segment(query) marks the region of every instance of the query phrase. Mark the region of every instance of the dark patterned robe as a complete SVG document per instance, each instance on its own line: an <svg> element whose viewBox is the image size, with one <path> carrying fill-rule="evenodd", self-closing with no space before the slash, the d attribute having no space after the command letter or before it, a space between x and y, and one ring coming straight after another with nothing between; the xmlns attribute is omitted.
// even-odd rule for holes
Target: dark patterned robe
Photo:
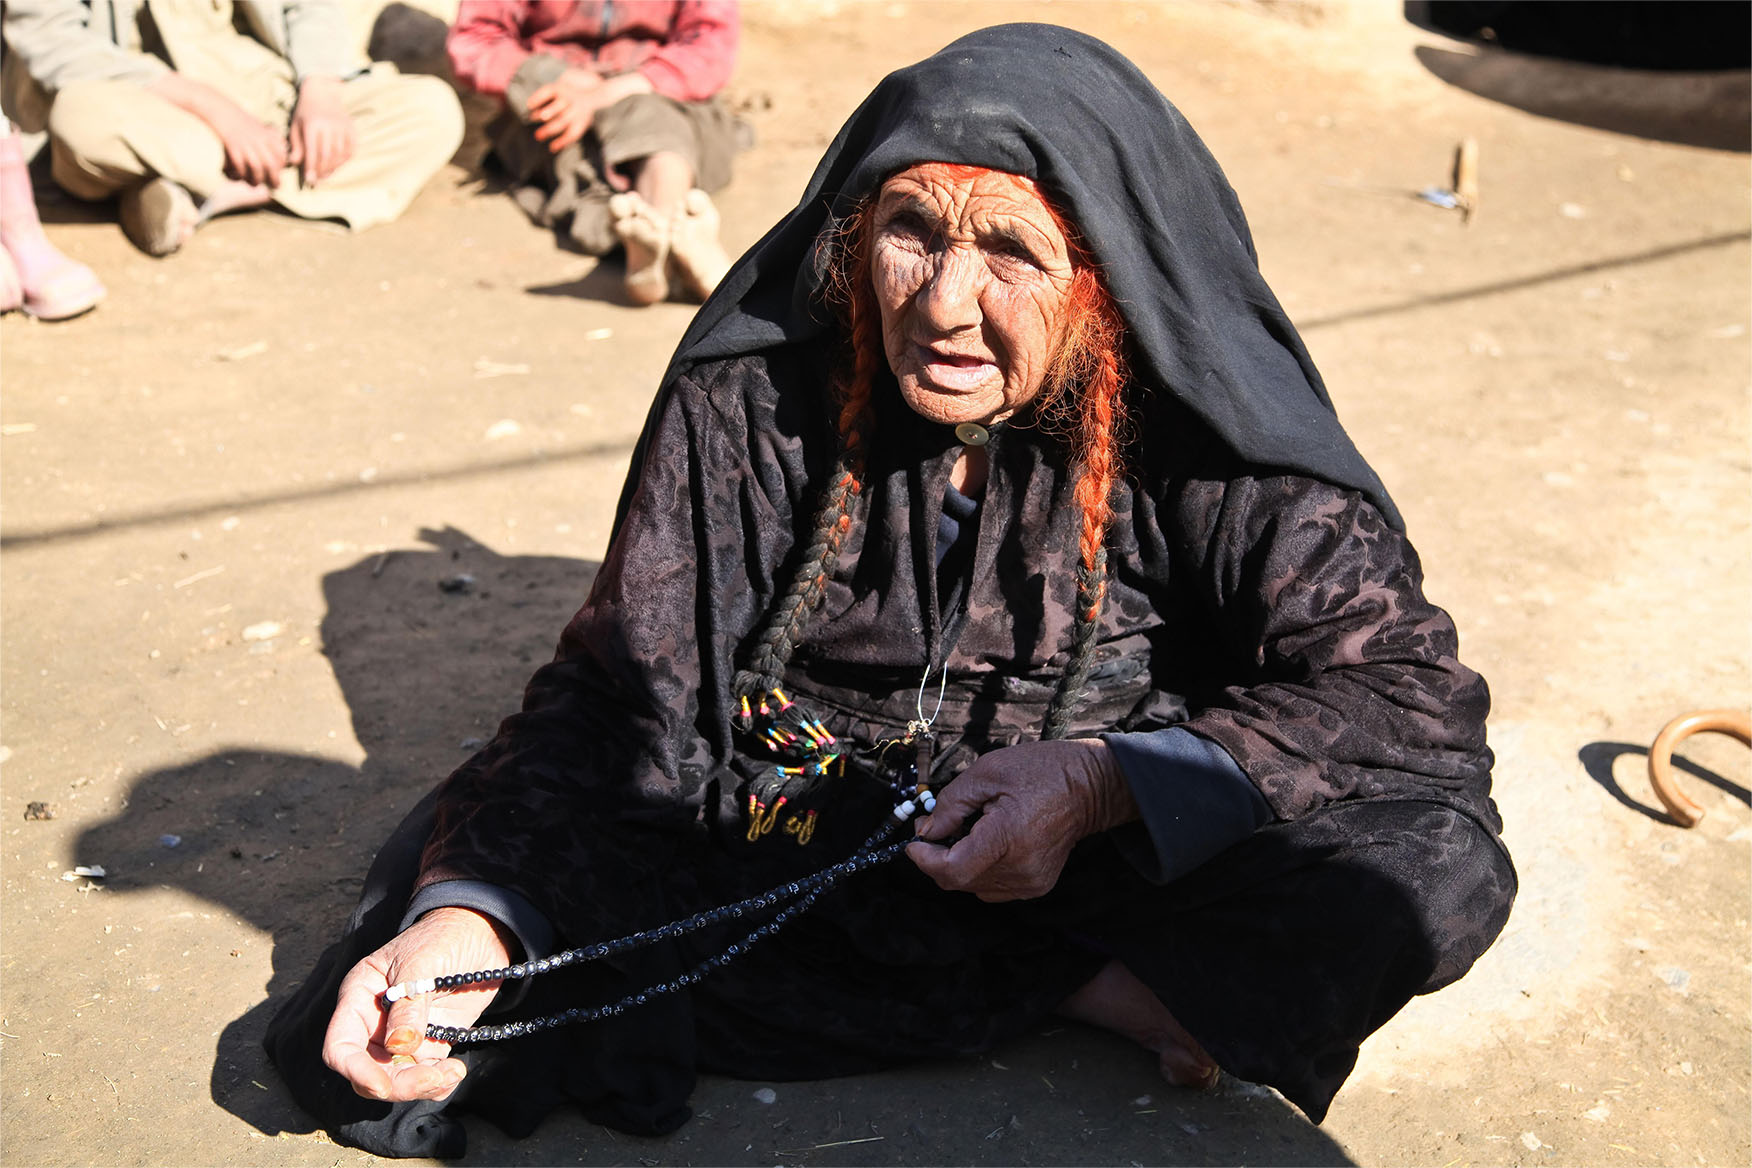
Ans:
<svg viewBox="0 0 1752 1168"><path fill-rule="evenodd" d="M852 774L816 794L819 827L806 847L780 830L748 842L747 787L773 764L732 730L730 678L790 573L825 463L812 457L822 411L798 405L826 381L820 357L790 351L708 365L674 382L657 403L619 532L590 597L494 742L442 787L420 881L479 879L518 891L557 925L561 946L616 937L765 889L843 858L880 823L893 801L886 788ZM1457 839L1486 886L1484 902L1422 939L1451 980L1488 944L1506 911L1512 881L1494 843L1483 681L1457 661L1452 622L1422 597L1416 553L1357 492L1241 466L1194 420L1158 402L1144 424L1174 439L1138 453L1117 502L1109 555L1111 582L1091 681L1074 707L1075 734L1184 727L1223 746L1259 786L1278 821L1346 837L1328 807L1384 804L1394 832L1420 816ZM1080 849L1052 897L998 907L939 890L903 860L857 876L813 913L679 1001L648 1007L685 1046L664 1056L725 1071L772 1078L839 1073L986 1047L1039 1020L1127 942L1166 954L1186 945L1170 928L1141 941L1134 934L1163 898L1098 837ZM837 737L869 745L915 717L926 662L948 663L933 775L942 782L984 751L1036 738L1070 643L1078 520L1059 443L1036 430L1013 426L996 434L964 607L940 611L934 540L944 485L959 448L946 430L912 417L889 386L848 542L786 678L788 693L819 713ZM1321 1115L1362 1039L1350 1009L1323 1008L1344 1033L1319 1035L1320 1057L1344 1064L1335 1076L1264 1024L1225 1034L1165 976L1157 992L1226 1068L1276 1083L1309 1112ZM741 935L717 929L629 964L626 984L662 980ZM1225 938L1225 964L1287 967L1244 934ZM1254 934L1309 913L1293 899L1249 925ZM1456 874L1421 860L1402 899ZM1356 925L1378 928L1382 906L1366 900ZM1113 911L1133 895L1140 917Z"/></svg>
<svg viewBox="0 0 1752 1168"><path fill-rule="evenodd" d="M295 1094L339 1139L391 1155L460 1155L464 1136L450 1113L472 1108L519 1132L568 1099L602 1122L645 1133L678 1126L698 1069L767 1078L815 1077L988 1048L1036 1023L1113 958L1140 976L1227 1073L1275 1086L1317 1121L1354 1064L1359 1044L1409 999L1461 976L1503 927L1515 889L1489 790L1485 684L1458 661L1452 622L1422 597L1420 567L1386 491L1344 434L1306 350L1258 271L1244 217L1219 168L1177 110L1113 48L1065 29L1014 24L977 33L886 79L840 131L796 208L743 257L694 320L655 400L592 593L496 738L416 810L380 853L348 932L276 1017L267 1045ZM340 977L397 931L414 889L478 881L518 894L551 923L562 947L622 936L760 891L846 857L890 811L890 791L856 773L798 798L785 814L817 812L812 838L777 830L750 842L746 794L774 763L732 729L732 680L793 573L836 449L828 384L838 333L820 300L846 216L892 172L924 159L991 167L1037 179L1095 253L1127 326L1133 429L1108 539L1109 586L1092 674L1073 702L1072 733L1189 733L1222 747L1263 796L1273 821L1189 871L1156 884L1126 858L1149 846L1137 824L1083 840L1046 897L994 905L940 890L903 858L854 876L779 933L697 985L608 1020L463 1052L471 1073L447 1104L361 1101L318 1057ZM868 746L930 712L947 669L931 774L942 784L984 751L1037 738L1070 653L1079 521L1063 447L1043 430L1016 423L996 433L970 568L939 580L934 545L956 439L907 411L890 382L878 387L868 469L842 552L788 668L784 687L843 739ZM534 980L510 1009L526 1017L604 1001L675 976L747 931L717 928Z"/></svg>
<svg viewBox="0 0 1752 1168"><path fill-rule="evenodd" d="M713 364L675 382L657 406L627 513L588 601L564 631L556 660L530 681L523 712L447 784L423 881L468 876L513 888L578 933L627 924L589 889L545 878L557 858L588 863L605 846L647 855L635 865L661 871L685 840L727 851L743 870L744 781L769 762L737 756L730 678L785 584L826 462L812 460L805 433L824 419L773 384L826 387L820 363L790 352L776 371L758 357ZM1422 597L1416 552L1361 496L1294 475L1247 473L1185 417L1151 425L1179 427L1181 439L1137 457L1116 503L1109 557L1111 580L1093 675L1073 721L1079 733L1181 725L1222 745L1259 786L1278 819L1296 818L1338 799L1420 799L1449 805L1496 831L1484 734L1488 697L1482 679L1459 663L1451 620ZM947 778L982 752L1037 737L1046 702L1068 657L1079 519L1057 443L1034 430L1006 428L988 446L991 468L964 612L939 613L934 548L943 488L959 447L947 429L914 421L902 407L884 409L870 474L824 602L790 668L788 691L862 743L893 734L914 716L926 663L946 662L951 677L937 724L936 777ZM862 840L875 821L840 807L834 798L810 847L768 840L778 870L812 870ZM925 685L927 713L938 689L935 673Z"/></svg>
<svg viewBox="0 0 1752 1168"><path fill-rule="evenodd" d="M472 1072L450 1107L483 1110L518 1132L568 1098L605 1123L646 1133L678 1125L697 1069L772 1079L824 1076L985 1049L1037 1023L1113 956L1126 961L1229 1073L1274 1085L1317 1120L1353 1065L1359 1043L1411 997L1458 978L1501 930L1515 889L1489 790L1485 684L1458 660L1451 620L1423 597L1416 552L1360 492L1241 463L1198 421L1160 397L1143 401L1140 427L1165 439L1133 449L1109 539L1110 582L1091 679L1074 704L1073 735L1182 727L1221 745L1260 788L1276 821L1179 880L1158 887L1123 860L1115 832L1083 841L1048 897L996 906L938 889L903 858L857 875L776 936L697 986L611 1020L468 1053ZM438 1104L380 1105L355 1098L315 1057L341 974L395 932L415 884L478 879L520 893L555 925L557 948L624 936L766 889L846 857L891 809L888 788L852 773L816 793L819 826L806 846L782 831L747 840L747 787L773 764L732 730L731 678L790 574L833 445L824 435L825 356L797 348L701 365L660 394L629 485L622 520L589 598L494 740L447 781L380 855L352 929L277 1019L268 1044L297 1096L342 1139L385 1154L460 1155L462 1132ZM982 752L1036 738L1069 648L1079 520L1058 441L1022 425L997 432L964 603L940 607L934 543L944 486L959 448L947 431L911 416L889 384L849 538L785 682L842 739L870 745L916 717L926 664L947 663L932 777L943 783ZM534 981L516 1017L600 1003L671 977L741 937L744 929L717 929Z"/></svg>

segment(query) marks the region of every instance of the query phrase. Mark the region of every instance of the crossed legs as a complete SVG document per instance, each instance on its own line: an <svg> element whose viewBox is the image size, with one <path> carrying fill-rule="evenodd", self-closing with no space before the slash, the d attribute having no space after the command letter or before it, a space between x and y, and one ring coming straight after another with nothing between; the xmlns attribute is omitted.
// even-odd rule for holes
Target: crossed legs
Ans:
<svg viewBox="0 0 1752 1168"><path fill-rule="evenodd" d="M273 188L227 177L225 151L219 137L203 120L134 83L101 80L74 82L58 91L48 118L55 182L75 197L93 201L118 197L123 228L133 242L151 255L167 255L181 247L200 223L218 215L276 202L295 216L314 219L339 218L358 229L395 219L454 150L463 130L460 111L447 84L436 78L370 74L349 81L342 90L358 139L353 156L318 187L304 187L295 168L287 167Z"/></svg>
<svg viewBox="0 0 1752 1168"><path fill-rule="evenodd" d="M180 249L202 221L222 212L264 205L272 199L271 189L226 177L224 150L217 135L199 118L137 85L113 81L83 81L69 85L58 93L49 117L52 174L58 185L75 197L92 201L119 197L121 225L132 242L149 254L162 257Z"/></svg>

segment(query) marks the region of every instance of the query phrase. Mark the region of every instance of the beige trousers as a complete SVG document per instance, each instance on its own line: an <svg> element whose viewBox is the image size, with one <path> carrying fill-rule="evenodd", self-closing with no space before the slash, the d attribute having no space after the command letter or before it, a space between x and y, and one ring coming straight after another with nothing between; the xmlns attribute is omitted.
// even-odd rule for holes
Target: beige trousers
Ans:
<svg viewBox="0 0 1752 1168"><path fill-rule="evenodd" d="M459 101L447 82L431 76L404 76L382 65L343 84L343 96L354 125L354 155L315 190L302 187L295 167L282 172L272 200L294 215L311 219L340 219L356 230L389 221L400 215L434 173L454 154L464 130ZM184 185L200 201L227 181L222 142L205 122L132 82L88 81L70 84L55 96L48 117L53 177L70 195L100 201L158 175ZM290 78L274 78L285 92L244 105L252 114L283 129L289 122L292 94Z"/></svg>

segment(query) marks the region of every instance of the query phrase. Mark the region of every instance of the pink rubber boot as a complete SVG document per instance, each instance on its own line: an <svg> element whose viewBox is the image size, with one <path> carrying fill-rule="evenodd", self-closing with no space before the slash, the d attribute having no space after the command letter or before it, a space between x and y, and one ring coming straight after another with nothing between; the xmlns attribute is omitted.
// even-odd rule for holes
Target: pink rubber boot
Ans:
<svg viewBox="0 0 1752 1168"><path fill-rule="evenodd" d="M0 316L18 309L23 306L23 295L17 272L9 254L0 247Z"/></svg>
<svg viewBox="0 0 1752 1168"><path fill-rule="evenodd" d="M49 241L39 221L29 175L19 137L9 133L0 138L0 244L8 258L10 267L18 289L18 302L12 305L41 320L62 320L90 311L107 292L90 268L65 256ZM7 309L7 273L0 269L0 312Z"/></svg>

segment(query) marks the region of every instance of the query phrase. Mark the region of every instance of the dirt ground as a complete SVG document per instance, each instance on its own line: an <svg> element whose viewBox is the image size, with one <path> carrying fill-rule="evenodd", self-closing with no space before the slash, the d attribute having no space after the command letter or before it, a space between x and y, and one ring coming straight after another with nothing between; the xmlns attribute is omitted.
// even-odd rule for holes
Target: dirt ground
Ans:
<svg viewBox="0 0 1752 1168"><path fill-rule="evenodd" d="M1647 744L1675 714L1752 703L1752 425L1748 416L1748 157L1531 115L1436 79L1427 50L1460 47L1405 25L1395 4L816 3L751 5L733 95L759 135L722 202L729 244L745 248L790 206L836 127L879 76L980 25L1027 17L1084 27L1129 52L1200 128L1248 207L1265 271L1309 343L1351 431L1398 499L1427 566L1429 594L1457 617L1464 656L1493 683L1497 790L1523 886L1509 929L1468 979L1407 1009L1366 1046L1358 1070L1319 1129L1272 1093L1234 1082L1207 1096L1167 1089L1142 1051L1066 1024L981 1059L815 1085L705 1081L694 1121L666 1140L633 1140L561 1114L521 1143L476 1123L468 1163L1741 1165L1752 1162L1751 751L1718 734L1685 743L1680 777L1708 815L1689 831L1662 815L1643 776ZM560 250L510 204L452 167L396 223L356 236L263 213L218 220L167 262L136 254L102 212L49 202L52 237L107 281L110 297L91 317L55 326L3 319L0 778L0 1157L8 1164L358 1165L374 1159L312 1131L259 1053L265 1020L345 919L373 851L402 812L505 715L589 583L645 404L691 309L625 307L617 268ZM1457 141L1480 143L1481 207L1470 223L1413 195L1446 183Z"/></svg>

